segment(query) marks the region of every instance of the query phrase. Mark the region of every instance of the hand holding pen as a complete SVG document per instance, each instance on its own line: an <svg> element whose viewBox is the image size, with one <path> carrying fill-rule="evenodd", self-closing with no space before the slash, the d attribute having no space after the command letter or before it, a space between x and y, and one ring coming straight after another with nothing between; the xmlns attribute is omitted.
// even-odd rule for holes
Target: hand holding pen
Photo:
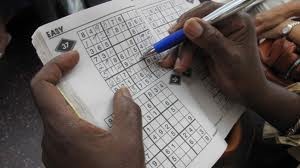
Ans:
<svg viewBox="0 0 300 168"><path fill-rule="evenodd" d="M209 11L209 14L204 17L203 16L203 20L212 24L213 24L226 18L240 11L248 6L255 1L253 0L233 0L228 3L220 7L213 11ZM180 29L161 40L153 45L153 47L151 48L145 53L144 58L150 56L157 55L155 54L161 53L176 46L181 43L186 39L186 36L183 29Z"/></svg>

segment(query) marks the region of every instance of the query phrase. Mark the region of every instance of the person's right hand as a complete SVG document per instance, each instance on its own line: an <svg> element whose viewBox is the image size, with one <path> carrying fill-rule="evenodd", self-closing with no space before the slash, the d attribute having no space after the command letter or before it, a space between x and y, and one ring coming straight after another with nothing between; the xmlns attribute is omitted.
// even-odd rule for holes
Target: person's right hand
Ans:
<svg viewBox="0 0 300 168"><path fill-rule="evenodd" d="M107 131L97 127L79 118L71 107L64 98L57 88L56 85L64 75L70 71L78 63L79 57L78 52L71 52L55 58L47 64L41 70L32 81L32 92L43 121L44 129L44 133L42 145L43 153L43 161L46 167L51 168L141 168L145 167L144 152L142 138L142 124L140 108L134 102L127 88L120 89L115 95L114 98L113 126L111 131Z"/></svg>
<svg viewBox="0 0 300 168"><path fill-rule="evenodd" d="M255 99L256 96L260 96L263 92L267 84L267 81L263 72L259 56L255 28L253 21L247 14L242 13L226 19L222 22L217 24L217 28L200 19L196 11L195 15L191 14L185 18L184 23L180 22L174 26L177 30L183 27L185 33L191 43L205 51L203 53L192 56L195 57L203 57L204 53L207 55L205 59L211 75L214 80L226 95L232 98L246 102L250 99ZM181 63L184 68L189 67L193 61L189 55L185 54L178 58ZM207 5L203 5L197 8L198 12L205 11L209 11L209 8L213 9L216 6L211 3L207 3Z"/></svg>

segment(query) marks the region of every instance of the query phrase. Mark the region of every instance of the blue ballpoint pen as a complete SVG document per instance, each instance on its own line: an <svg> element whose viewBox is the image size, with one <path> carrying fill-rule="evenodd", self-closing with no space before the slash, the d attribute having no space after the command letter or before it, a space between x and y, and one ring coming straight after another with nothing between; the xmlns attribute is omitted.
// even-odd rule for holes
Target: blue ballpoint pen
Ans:
<svg viewBox="0 0 300 168"><path fill-rule="evenodd" d="M256 0L232 0L222 6L203 18L202 19L212 24L224 19L225 18L234 14L244 9L255 1ZM174 47L183 42L186 38L185 34L183 29L181 29L173 33L156 43L144 54L143 58L144 58L158 54L168 50Z"/></svg>

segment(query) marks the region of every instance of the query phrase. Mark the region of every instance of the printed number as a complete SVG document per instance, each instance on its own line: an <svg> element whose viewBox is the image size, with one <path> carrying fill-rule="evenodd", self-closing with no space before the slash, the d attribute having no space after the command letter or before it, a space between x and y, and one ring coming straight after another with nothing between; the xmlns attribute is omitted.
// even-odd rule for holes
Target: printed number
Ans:
<svg viewBox="0 0 300 168"><path fill-rule="evenodd" d="M167 130L171 129L170 128L168 124L166 124L164 125Z"/></svg>
<svg viewBox="0 0 300 168"><path fill-rule="evenodd" d="M69 42L64 42L66 43L62 43L62 49L65 50L68 48L69 48Z"/></svg>
<svg viewBox="0 0 300 168"><path fill-rule="evenodd" d="M151 137L155 140L158 139L156 135L154 135Z"/></svg>
<svg viewBox="0 0 300 168"><path fill-rule="evenodd" d="M177 162L177 158L173 156L172 155L172 160L175 162Z"/></svg>
<svg viewBox="0 0 300 168"><path fill-rule="evenodd" d="M82 38L85 38L87 36L82 32L81 34Z"/></svg>
<svg viewBox="0 0 300 168"><path fill-rule="evenodd" d="M165 148L165 152L166 154L170 154L171 153L170 150L166 149Z"/></svg>
<svg viewBox="0 0 300 168"><path fill-rule="evenodd" d="M94 50L92 49L90 49L90 51L91 55L95 54Z"/></svg>
<svg viewBox="0 0 300 168"><path fill-rule="evenodd" d="M109 47L111 45L107 42L104 43L106 47Z"/></svg>
<svg viewBox="0 0 300 168"><path fill-rule="evenodd" d="M188 138L187 134L185 133L183 133L184 138Z"/></svg>
<svg viewBox="0 0 300 168"><path fill-rule="evenodd" d="M158 165L156 161L152 161L152 163L155 167L156 166Z"/></svg>
<svg viewBox="0 0 300 168"><path fill-rule="evenodd" d="M193 140L189 140L189 142L192 146L194 143L194 141Z"/></svg>

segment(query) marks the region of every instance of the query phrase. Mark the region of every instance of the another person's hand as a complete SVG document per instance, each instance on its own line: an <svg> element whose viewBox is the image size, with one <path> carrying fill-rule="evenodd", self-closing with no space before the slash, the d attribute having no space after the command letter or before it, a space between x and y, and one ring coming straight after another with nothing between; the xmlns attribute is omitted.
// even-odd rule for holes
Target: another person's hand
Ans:
<svg viewBox="0 0 300 168"><path fill-rule="evenodd" d="M289 24L293 22L291 19L288 19L279 24L274 27L273 28L266 31L259 35L259 38L262 39L264 38L269 39L277 39L283 36L283 32L282 32L285 27Z"/></svg>
<svg viewBox="0 0 300 168"><path fill-rule="evenodd" d="M288 9L289 8L285 5L281 5L281 6L276 7L268 11L261 13L257 15L255 21L256 27L256 31L259 38L264 38L260 36L276 27L277 27L282 23L287 20L290 16Z"/></svg>
<svg viewBox="0 0 300 168"><path fill-rule="evenodd" d="M124 88L119 90L115 95L114 100L114 117L112 130L109 132L95 126L79 118L78 117L56 87L56 85L62 77L76 65L79 59L78 52L71 52L57 57L47 64L35 77L32 81L32 90L35 100L40 112L44 125L44 133L42 145L43 151L43 161L46 167L55 168L68 168L66 167L77 168L141 168L145 167L144 156L144 152L142 140L142 128L140 108L134 103L128 90Z"/></svg>
<svg viewBox="0 0 300 168"><path fill-rule="evenodd" d="M189 12L184 20L178 22L173 31L183 27L186 35L190 41L196 46L203 49L207 56L205 57L208 68L212 77L225 94L235 99L247 102L250 98L255 99L256 96L260 96L266 86L266 81L259 58L258 48L256 43L257 39L256 38L255 27L250 16L243 14L235 15L214 26L213 26L198 17L216 8L219 4L211 3L207 3L195 9L199 12L193 13ZM180 67L184 72L191 64L193 55L189 54L184 54L177 58L178 60L175 66ZM161 61L162 65L171 59L167 58ZM198 54L193 56L204 57L203 53L200 55Z"/></svg>

